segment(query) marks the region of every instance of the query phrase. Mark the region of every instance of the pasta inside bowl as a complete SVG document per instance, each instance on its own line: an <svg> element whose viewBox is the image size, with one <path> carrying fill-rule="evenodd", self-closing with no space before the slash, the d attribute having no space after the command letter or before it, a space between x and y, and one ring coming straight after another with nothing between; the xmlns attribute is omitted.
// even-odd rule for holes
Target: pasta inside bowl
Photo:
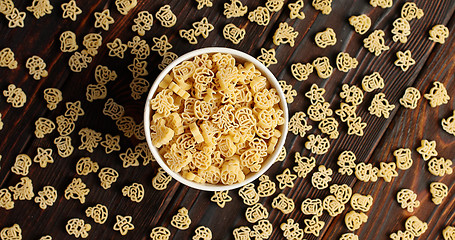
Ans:
<svg viewBox="0 0 455 240"><path fill-rule="evenodd" d="M265 66L253 57L235 49L212 47L192 51L178 58L164 69L151 87L144 110L144 126L147 143L154 157L162 168L172 177L183 184L200 190L213 191L231 190L252 182L268 170L278 157L283 146L288 130L288 110L284 94L277 80Z"/></svg>

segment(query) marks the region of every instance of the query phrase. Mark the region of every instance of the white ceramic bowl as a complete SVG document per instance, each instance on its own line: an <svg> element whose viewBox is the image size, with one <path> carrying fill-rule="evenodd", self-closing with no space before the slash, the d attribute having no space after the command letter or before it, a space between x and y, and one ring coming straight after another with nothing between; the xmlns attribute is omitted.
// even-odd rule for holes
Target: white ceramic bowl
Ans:
<svg viewBox="0 0 455 240"><path fill-rule="evenodd" d="M286 103L284 94L277 80L270 70L261 63L255 58L243 52L229 48L213 47L208 47L192 51L178 58L167 66L156 79L151 88L146 101L144 113L144 127L146 139L149 147L154 157L161 167L171 176L178 181L190 187L201 190L210 191L220 191L229 190L241 187L255 180L256 179L269 169L279 156L281 148L284 144L288 130L288 108ZM168 73L176 66L182 62L193 58L196 56L204 54L219 53L217 52L231 54L239 63L252 62L259 71L268 79L272 86L276 89L281 100L280 102L280 106L284 113L285 123L278 128L282 134L276 146L274 153L268 156L262 164L262 167L259 172L246 174L244 182L228 185L217 184L217 185L205 183L203 184L194 182L186 179L178 173L172 171L167 165L159 153L157 148L152 143L150 132L150 122L151 116L150 101L154 96L159 84Z"/></svg>

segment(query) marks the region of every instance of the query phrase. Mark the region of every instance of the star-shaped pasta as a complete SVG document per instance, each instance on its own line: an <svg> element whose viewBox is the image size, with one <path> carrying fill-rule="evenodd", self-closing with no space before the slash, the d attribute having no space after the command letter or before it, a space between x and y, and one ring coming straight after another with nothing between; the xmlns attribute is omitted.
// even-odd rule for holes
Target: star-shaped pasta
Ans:
<svg viewBox="0 0 455 240"><path fill-rule="evenodd" d="M147 65L147 61L140 61L140 59L134 57L133 64L128 65L128 69L132 72L133 78L136 78L142 76L146 76L148 75L148 71L146 69Z"/></svg>
<svg viewBox="0 0 455 240"><path fill-rule="evenodd" d="M12 12L5 16L8 21L9 21L8 26L10 28L14 28L18 27L23 28L24 26L24 20L26 16L26 14L25 12L21 12L16 8L15 7L12 11Z"/></svg>
<svg viewBox="0 0 455 240"><path fill-rule="evenodd" d="M63 18L69 18L73 21L76 21L77 14L78 15L82 13L82 11L78 6L77 8L76 2L75 0L71 0L67 3L63 3L61 6L63 11Z"/></svg>
<svg viewBox="0 0 455 240"><path fill-rule="evenodd" d="M382 162L381 161L380 166L377 176L378 174L378 177L381 177L385 180L383 181L390 182L392 179L392 177L397 177L398 175L397 171L396 170L396 164L395 162L385 163L387 162Z"/></svg>
<svg viewBox="0 0 455 240"><path fill-rule="evenodd" d="M106 134L105 136L105 140L100 143L101 146L105 147L105 151L107 155L108 154L114 151L120 151L120 137L119 135L113 136L109 134Z"/></svg>
<svg viewBox="0 0 455 240"><path fill-rule="evenodd" d="M109 56L113 57L117 57L121 59L123 59L124 55L124 52L128 49L127 44L123 44L121 40L118 38L116 38L113 42L107 43L107 47L109 48Z"/></svg>
<svg viewBox="0 0 455 240"><path fill-rule="evenodd" d="M208 20L205 16L201 21L197 22L194 22L192 25L195 31L194 34L196 36L202 35L204 39L208 37L210 32L214 30L214 26L208 22Z"/></svg>
<svg viewBox="0 0 455 240"><path fill-rule="evenodd" d="M37 154L34 158L33 160L35 163L39 163L40 167L44 168L46 167L48 163L53 163L54 161L52 157L52 150L51 148L45 149L38 147L37 150Z"/></svg>
<svg viewBox="0 0 455 240"><path fill-rule="evenodd" d="M277 64L278 62L275 56L276 52L275 53L275 49L272 49L268 50L264 48L261 48L261 54L257 59L267 67L268 67L273 64Z"/></svg>
<svg viewBox="0 0 455 240"><path fill-rule="evenodd" d="M411 51L409 50L408 50L403 53L402 51L398 51L397 54L396 53L398 59L393 63L404 71L407 71L409 68L410 67L416 63L414 59L412 59Z"/></svg>
<svg viewBox="0 0 455 240"><path fill-rule="evenodd" d="M198 2L197 9L199 10L205 7L212 7L213 5L212 0L196 0L197 4Z"/></svg>
<svg viewBox="0 0 455 240"><path fill-rule="evenodd" d="M216 203L220 208L224 208L225 204L228 202L232 201L232 197L231 197L228 195L229 191L227 190L223 191L215 191L213 196L211 197L211 201Z"/></svg>
<svg viewBox="0 0 455 240"><path fill-rule="evenodd" d="M368 123L362 122L360 115L359 117L355 117L350 119L349 118L347 122L348 128L348 135L352 135L363 136L364 134L364 130Z"/></svg>
<svg viewBox="0 0 455 240"><path fill-rule="evenodd" d="M113 230L118 231L122 234L120 235L126 235L130 230L134 230L134 226L132 223L132 217L130 216L125 216L117 215L116 218L116 222L114 226L113 225Z"/></svg>
<svg viewBox="0 0 455 240"><path fill-rule="evenodd" d="M436 149L436 141L429 141L425 139L421 140L421 146L416 149L419 154L421 154L422 158L426 161L433 157L435 157L439 154L438 153Z"/></svg>
<svg viewBox="0 0 455 240"><path fill-rule="evenodd" d="M298 177L294 174L291 174L289 168L286 168L283 172L283 173L276 176L276 178L279 183L279 188L282 189L287 188L285 187L293 188L294 186L294 180Z"/></svg>
<svg viewBox="0 0 455 240"><path fill-rule="evenodd" d="M305 96L310 99L312 105L325 102L324 96L325 90L324 88L319 88L316 84L312 84L312 85L309 91L305 93Z"/></svg>
<svg viewBox="0 0 455 240"><path fill-rule="evenodd" d="M154 44L151 48L151 50L158 52L158 53L160 56L164 56L165 53L172 48L172 45L170 44L166 35L163 35L159 38L155 37L152 39L154 43Z"/></svg>
<svg viewBox="0 0 455 240"><path fill-rule="evenodd" d="M109 25L113 24L115 22L113 18L110 16L110 12L109 9L105 9L104 11L100 12L95 12L94 15L96 19L95 22L95 28L101 28L108 32L109 29Z"/></svg>

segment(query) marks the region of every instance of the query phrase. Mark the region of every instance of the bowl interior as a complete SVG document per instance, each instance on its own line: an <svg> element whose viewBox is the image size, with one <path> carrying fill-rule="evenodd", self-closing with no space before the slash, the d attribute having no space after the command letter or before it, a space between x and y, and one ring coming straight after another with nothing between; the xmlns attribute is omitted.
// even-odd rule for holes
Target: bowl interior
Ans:
<svg viewBox="0 0 455 240"><path fill-rule="evenodd" d="M271 167L277 158L284 143L288 130L288 109L284 94L277 80L270 70L253 57L240 51L228 48L212 47L192 51L178 58L166 67L159 75L153 84L147 97L144 112L144 127L146 139L149 147L154 157L161 167L171 176L178 181L190 187L201 190L212 191L220 191L236 189L249 183L255 180ZM239 63L252 62L259 71L268 79L270 83L276 90L281 100L280 102L280 106L284 113L285 123L278 127L282 134L277 144L274 152L267 157L262 164L262 167L259 172L246 174L244 182L228 185L217 185L205 183L203 184L194 182L186 179L178 173L172 171L167 165L159 153L157 148L152 143L150 133L150 120L151 118L150 101L154 96L159 84L170 71L181 62L194 58L196 56L204 54L219 53L230 53Z"/></svg>

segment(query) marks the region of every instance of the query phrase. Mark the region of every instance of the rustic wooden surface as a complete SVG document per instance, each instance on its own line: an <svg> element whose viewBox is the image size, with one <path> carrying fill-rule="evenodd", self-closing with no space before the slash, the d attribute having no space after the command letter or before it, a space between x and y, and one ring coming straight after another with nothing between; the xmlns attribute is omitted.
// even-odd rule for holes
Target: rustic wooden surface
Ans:
<svg viewBox="0 0 455 240"><path fill-rule="evenodd" d="M450 116L455 106L455 34L451 35L444 46L428 41L428 29L437 24L443 24L455 33L455 0L416 0L417 5L425 11L423 19L411 21L411 36L406 44L396 43L391 40L391 27L405 1L395 0L392 9L372 8L366 0L338 0L333 2L333 11L328 17L315 10L309 0L305 0L305 20L290 20L287 6L272 15L270 24L265 27L249 22L246 17L227 19L222 15L224 1L214 0L214 7L197 10L195 1L142 1L126 16L119 14L113 0L101 1L78 0L77 5L84 11L75 22L62 18L61 1L50 0L54 7L53 13L37 20L28 11L24 29L9 29L5 18L0 16L0 48L9 47L15 52L19 65L18 70L0 69L0 89L4 90L12 82L27 93L27 104L21 109L12 108L2 95L0 102L0 110L5 127L0 132L0 153L3 157L0 163L0 189L15 185L21 178L10 171L16 156L22 152L35 157L37 147L53 148L55 162L44 169L35 164L31 166L29 176L33 181L35 193L47 185L55 186L59 195L55 205L43 211L32 201L16 201L14 210L0 209L0 228L17 223L22 227L24 239L36 239L49 233L55 239L72 239L65 233L65 223L72 218L82 218L92 225L88 239L120 239L122 235L112 230L116 214L132 216L135 230L128 233L125 239L149 239L150 230L156 226L166 226L172 231L172 239L190 239L196 227L203 225L212 229L214 239L233 239L232 232L234 228L244 225L252 227L244 218L245 207L236 191L229 192L233 199L223 210L209 200L213 193L193 190L173 180L164 192L152 189L151 180L156 173L158 165L154 162L150 165L123 169L118 154L105 154L101 146L93 153L77 150L65 160L57 155L53 140L58 135L56 131L42 139L34 137L34 121L40 117L53 119L64 112L63 102L81 100L86 114L76 122L76 130L71 134L76 150L80 143L78 130L87 126L101 133L120 134L112 120L101 113L105 99L89 103L85 97L85 87L94 81L94 70L99 63L117 71L119 78L114 82L108 83L108 96L126 108L126 114L141 122L145 96L137 102L131 98L129 85L132 77L126 66L133 61L129 52L123 60L109 57L106 43L118 37L125 43L136 34L130 29L138 12L144 10L154 13L164 4L170 4L178 19L177 24L170 29L162 28L157 20L144 38L152 45L151 39L166 34L174 47L171 51L181 55L191 50L209 46L222 46L231 47L258 56L261 48L276 48L278 63L269 67L277 77L291 83L299 94L290 106L290 113L306 110L309 103L303 96L313 82L326 89L325 97L334 110L339 106L341 85L347 83L359 86L364 75L377 71L384 77L386 84L383 90L390 102L397 106L388 120L369 115L367 109L374 93L367 93L363 103L357 112L368 125L364 137L347 136L346 127L342 122L340 138L331 141L331 148L328 153L316 157L318 163L334 169L333 183L350 185L355 192L372 195L374 199L373 207L368 213L369 220L356 233L360 239L388 239L388 235L404 228L404 220L413 214L428 223L429 228L420 239L442 239L441 231L446 225L455 225L455 174L436 178L428 172L426 164L415 150L423 139L436 140L439 156L455 160L455 137L441 130L440 119ZM362 183L352 176L344 176L337 173L336 157L344 150L352 150L357 156L357 162L367 162L379 167L379 162L395 161L391 152L402 147L413 148L414 165L408 170L400 172L389 184L380 179L375 183ZM119 171L120 177L110 190L100 188L98 177L94 174L81 177L91 190L84 205L75 200L66 200L63 196L64 189L76 175L75 166L78 159L88 155L102 167L109 166ZM89 67L80 73L72 73L67 65L70 54L60 52L59 35L66 30L75 31L80 49L84 34L95 32L103 35L103 45ZM329 79L323 80L312 74L307 81L298 82L290 74L290 65L297 62L310 62L320 56L328 56L334 66L336 55L341 51L347 52L359 59L359 66L346 74L336 70ZM304 198L323 198L329 194L328 190L316 190L307 179L298 179L294 188L281 191L296 202L296 209L287 216L271 207L271 199L278 194L260 201L270 212L269 220L273 223L274 229L270 239L283 239L279 225L290 217L304 227L304 219L308 218L299 209ZM364 37L354 32L347 19L357 14L367 14L373 21L372 29L383 29L386 33L386 43L391 49L377 57L367 51L361 43ZM452 98L447 105L432 109L426 100L422 99L415 110L404 109L398 102L406 87L414 86L424 93L431 89L433 81L442 81ZM289 134L286 142L287 160L276 164L266 173L275 181L275 175L295 164L293 158L295 152L311 155L303 146L305 139ZM326 223L320 236L305 235L305 239L336 239L348 230L344 224L345 213L351 209L348 205L346 210L336 217L331 217L325 212L321 219ZM215 29L207 39L199 38L198 45L190 45L178 36L178 30L191 28L191 22L198 21L206 16ZM279 23L286 21L299 32L295 48L288 45L275 46L271 39ZM49 76L39 81L34 81L25 68L25 60L32 55L41 56L48 65ZM396 194L401 188L410 188L417 193L421 206L412 213L403 210L395 200ZM245 29L248 34L238 46L222 38L222 26L231 22ZM141 204L132 202L121 194L121 188L134 182L144 183L146 194ZM98 203L107 205L110 217L104 225L96 224L84 214L86 208ZM333 28L337 35L337 45L324 49L318 48L313 41L315 34L327 27ZM397 50L411 50L417 63L406 73L392 64ZM438 207L431 202L429 184L434 181L444 182L449 188L449 196ZM181 206L188 208L192 223L187 231L178 230L170 225L171 218ZM43 90L49 87L59 88L63 93L63 101L56 110L49 111L43 98ZM107 8L116 21L107 32L94 28L94 13ZM147 58L150 84L159 73L157 65L162 60L156 52ZM141 141L121 136L122 152ZM16 0L15 6L23 12L32 1ZM266 1L241 0L252 10Z"/></svg>

